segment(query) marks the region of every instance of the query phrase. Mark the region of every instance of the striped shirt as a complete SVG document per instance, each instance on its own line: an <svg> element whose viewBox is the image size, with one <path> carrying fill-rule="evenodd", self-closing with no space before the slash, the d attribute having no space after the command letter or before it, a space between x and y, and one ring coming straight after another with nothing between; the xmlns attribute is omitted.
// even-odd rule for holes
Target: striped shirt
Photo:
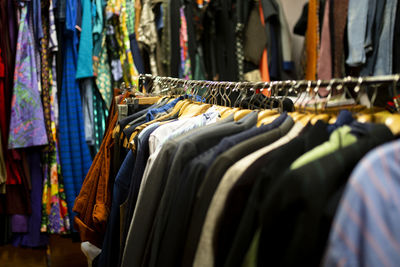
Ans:
<svg viewBox="0 0 400 267"><path fill-rule="evenodd" d="M356 167L352 174L342 199L331 230L328 246L324 260L324 266L400 266L400 229L399 225L400 219L400 141L396 140L376 148L366 155Z"/></svg>

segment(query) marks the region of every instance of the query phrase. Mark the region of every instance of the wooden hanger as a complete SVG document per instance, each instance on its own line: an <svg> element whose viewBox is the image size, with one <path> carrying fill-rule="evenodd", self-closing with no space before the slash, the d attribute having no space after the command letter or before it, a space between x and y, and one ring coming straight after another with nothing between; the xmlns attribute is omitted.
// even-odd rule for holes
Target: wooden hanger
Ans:
<svg viewBox="0 0 400 267"><path fill-rule="evenodd" d="M257 126L260 126L261 125L263 120L268 117L279 114L277 110L263 110L258 113L257 124Z"/></svg>
<svg viewBox="0 0 400 267"><path fill-rule="evenodd" d="M222 116L223 114L232 110L232 108L223 106L215 105L214 106L216 109L221 115Z"/></svg>
<svg viewBox="0 0 400 267"><path fill-rule="evenodd" d="M200 102L198 103L191 103L183 108L180 112L178 116L180 117L178 118L186 118L193 117L199 114L200 113L204 112L213 105L209 104L200 103Z"/></svg>
<svg viewBox="0 0 400 267"><path fill-rule="evenodd" d="M386 111L381 111L374 113L368 114L364 114L358 117L357 121L364 123L369 122L385 124L391 131L394 135L399 135L400 133L400 114L393 114L385 110Z"/></svg>
<svg viewBox="0 0 400 267"><path fill-rule="evenodd" d="M247 115L252 112L252 110L246 109L241 109L243 110L239 110L234 113L234 120L237 121L241 119Z"/></svg>
<svg viewBox="0 0 400 267"><path fill-rule="evenodd" d="M189 104L183 107L180 111L178 116L181 118L186 118L193 117L197 115L202 112L204 112L213 105L205 103L195 101L197 94L196 90L195 92L193 85L192 87L189 85L193 84L189 81L187 84L183 84L186 89L187 92L188 88L190 88L191 93L194 99L188 99L189 103Z"/></svg>
<svg viewBox="0 0 400 267"><path fill-rule="evenodd" d="M221 119L224 119L228 117L233 114L234 114L240 109L238 108L229 108L231 109L227 110L221 114Z"/></svg>
<svg viewBox="0 0 400 267"><path fill-rule="evenodd" d="M311 120L311 124L314 125L318 122L317 121L321 120L327 123L328 123L331 117L330 116L328 113L322 113L324 114L319 114L314 116Z"/></svg>
<svg viewBox="0 0 400 267"><path fill-rule="evenodd" d="M279 117L282 114L277 113L279 114L276 114L268 116L257 122L257 126L259 127L259 126L268 124L272 123L275 119Z"/></svg>
<svg viewBox="0 0 400 267"><path fill-rule="evenodd" d="M382 123L384 124L392 131L393 135L400 135L400 114L392 114L388 113L391 115L383 114L379 114L379 113L374 115L375 122Z"/></svg>

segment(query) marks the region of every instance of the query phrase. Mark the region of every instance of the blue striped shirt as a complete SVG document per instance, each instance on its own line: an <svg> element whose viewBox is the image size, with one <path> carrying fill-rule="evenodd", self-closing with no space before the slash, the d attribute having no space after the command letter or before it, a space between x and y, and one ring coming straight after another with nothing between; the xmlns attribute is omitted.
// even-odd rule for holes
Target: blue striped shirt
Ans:
<svg viewBox="0 0 400 267"><path fill-rule="evenodd" d="M331 230L328 246L324 260L324 266L400 266L400 141L397 140L378 147L367 154L356 167L352 174L342 199Z"/></svg>

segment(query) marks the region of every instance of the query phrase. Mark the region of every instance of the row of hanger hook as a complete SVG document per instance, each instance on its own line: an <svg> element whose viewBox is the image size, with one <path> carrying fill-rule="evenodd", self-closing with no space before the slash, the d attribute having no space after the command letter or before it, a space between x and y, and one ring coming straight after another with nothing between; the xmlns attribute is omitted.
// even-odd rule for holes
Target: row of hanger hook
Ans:
<svg viewBox="0 0 400 267"><path fill-rule="evenodd" d="M316 101L319 96L318 92L323 86L328 93L324 98L327 103L335 93L339 94L343 93L348 96L353 97L348 88L350 85L354 86L353 90L359 98L365 85L374 85L374 93L371 99L372 104L376 97L378 85L389 84L393 85L393 95L397 97L397 86L400 79L400 74L383 76L367 77L346 77L342 79L332 79L327 81L321 80L312 81L308 80L293 80L265 82L238 82L216 81L190 80L185 80L177 78L154 76L146 74L138 78L150 81L146 86L149 92L155 91L154 89L159 87L159 92L164 93L172 93L173 89L179 88L190 95L193 99L201 90L205 90L202 96L204 101L216 105L219 95L223 106L232 106L232 102L230 98L231 93L235 92L239 93L233 106L237 106L241 107L242 101L248 96L248 91L252 92L250 103L254 99L257 92L267 91L266 95L270 98L277 98L279 95L282 101L290 95L297 96L295 103L302 103L308 97L309 101ZM399 109L399 101L395 99L395 104L398 111ZM269 101L273 101L267 99L265 105L271 105ZM353 99L357 102L360 99Z"/></svg>

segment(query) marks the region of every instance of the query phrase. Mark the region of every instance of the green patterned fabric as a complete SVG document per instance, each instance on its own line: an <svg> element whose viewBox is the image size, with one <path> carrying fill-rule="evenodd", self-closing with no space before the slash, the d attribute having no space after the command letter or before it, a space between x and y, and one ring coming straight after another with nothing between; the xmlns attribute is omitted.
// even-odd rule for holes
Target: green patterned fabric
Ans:
<svg viewBox="0 0 400 267"><path fill-rule="evenodd" d="M129 35L134 34L135 32L135 11L134 4L133 0L126 0L126 8L128 16L127 17L127 27Z"/></svg>
<svg viewBox="0 0 400 267"><path fill-rule="evenodd" d="M102 98L106 105L107 109L109 109L111 105L112 97L112 87L111 80L112 82L111 71L108 56L106 42L106 35L103 31L102 38L101 51L99 57L99 61L95 63L95 72L97 75L96 84L98 88Z"/></svg>

